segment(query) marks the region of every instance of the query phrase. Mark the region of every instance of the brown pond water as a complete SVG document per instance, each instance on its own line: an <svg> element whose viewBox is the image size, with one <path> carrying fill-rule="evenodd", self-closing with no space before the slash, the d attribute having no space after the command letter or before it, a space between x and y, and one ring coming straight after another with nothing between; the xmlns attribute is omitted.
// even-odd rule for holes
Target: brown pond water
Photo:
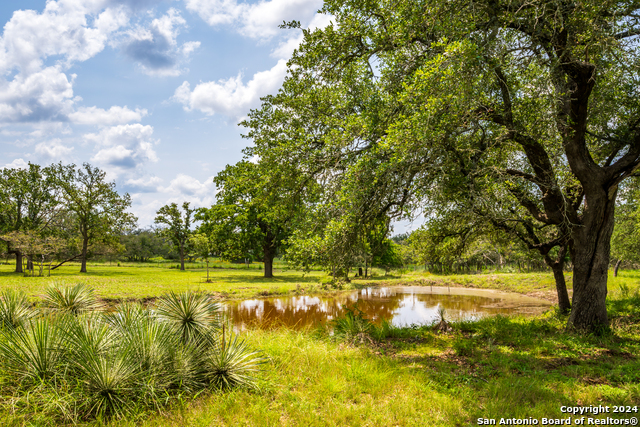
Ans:
<svg viewBox="0 0 640 427"><path fill-rule="evenodd" d="M236 328L242 329L250 325L267 328L279 325L295 328L318 325L328 322L344 313L346 307L356 306L374 321L389 320L396 326L433 323L438 317L439 307L445 307L447 320L474 320L488 315L505 314L538 314L549 308L552 304L547 301L516 294L495 291L463 288L431 287L405 287L367 288L334 296L291 296L274 298L256 299L225 303L225 310Z"/></svg>

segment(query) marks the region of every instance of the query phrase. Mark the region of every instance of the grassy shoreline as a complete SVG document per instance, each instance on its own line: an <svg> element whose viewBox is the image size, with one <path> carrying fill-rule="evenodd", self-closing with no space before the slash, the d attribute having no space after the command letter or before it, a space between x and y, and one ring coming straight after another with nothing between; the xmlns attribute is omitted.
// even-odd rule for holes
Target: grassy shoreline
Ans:
<svg viewBox="0 0 640 427"><path fill-rule="evenodd" d="M352 278L350 283L333 284L330 277L322 271L303 272L289 269L283 265L277 265L274 278L266 279L262 277L262 271L257 264L248 269L241 266L224 263L210 270L211 283L206 283L206 270L200 265L190 265L186 272L166 265L141 264L136 266L124 265L93 264L88 267L89 273L79 274L79 265L71 263L54 271L51 277L25 277L21 274L13 272L13 265L0 264L0 290L17 287L25 291L32 298L39 297L51 283L73 284L83 282L95 289L98 296L108 301L137 300L141 301L153 299L170 291L181 292L187 290L206 292L221 300L226 300L296 294L326 294L367 287L419 285L474 287L528 294L538 291L540 297L553 301L555 290L552 273L493 273L470 275L454 275L444 276L415 271L399 275L386 275L380 270L374 270L375 277L363 278ZM571 275L567 273L569 288Z"/></svg>
<svg viewBox="0 0 640 427"><path fill-rule="evenodd" d="M279 425L358 426L411 426L416 425L457 426L478 425L477 419L524 418L568 418L560 410L560 406L617 405L640 405L640 272L622 272L621 276L610 280L608 306L611 318L611 330L600 336L578 334L565 330L566 319L550 311L538 317L492 317L473 323L453 324L451 330L441 334L429 327L391 328L384 337L354 342L340 340L319 329L296 331L284 329L246 331L241 334L251 347L262 352L267 361L259 377L260 391L238 390L225 393L204 393L150 413L137 413L126 419L107 421L81 421L79 425L148 426L275 426ZM554 284L550 274L503 274L460 276L437 276L413 273L397 277L377 277L372 280L353 280L349 287L411 284L489 288L527 294L554 293ZM65 391L54 387L44 388L35 393L7 392L7 373L0 371L0 424L10 426L44 426L61 425L55 410L64 403ZM122 288L149 279L150 274L141 267L124 278L94 267L95 273L61 275L51 279L73 283L79 275L102 296L119 294L121 298L135 298L139 295L157 295L169 289L179 292L191 284L188 280L170 282L194 273L166 272L155 268L155 284L123 293ZM274 290L274 285L256 276L257 269L249 277L233 271L221 270L218 281L201 290L209 292L229 291L229 297L256 296ZM303 276L297 272L279 272L279 293L307 292L314 285L317 292L340 292L329 285L323 287L321 274ZM11 277L0 272L0 288L22 286L33 295L38 295L47 284L46 278Z"/></svg>

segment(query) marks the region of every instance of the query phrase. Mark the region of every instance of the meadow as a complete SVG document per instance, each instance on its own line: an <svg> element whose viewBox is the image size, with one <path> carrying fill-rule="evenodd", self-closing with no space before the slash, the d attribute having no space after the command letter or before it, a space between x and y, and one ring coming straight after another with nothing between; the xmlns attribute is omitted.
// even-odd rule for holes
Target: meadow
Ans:
<svg viewBox="0 0 640 427"><path fill-rule="evenodd" d="M494 317L471 323L453 323L444 332L426 324L399 328L385 325L346 336L315 328L301 331L282 329L244 331L241 336L250 348L257 350L266 360L257 376L257 389L239 388L223 392L213 391L179 397L156 409L143 408L120 419L73 419L76 425L155 426L280 426L412 426L416 425L457 426L478 425L478 419L523 418L569 418L560 411L561 406L628 405L633 408L640 403L640 271L622 271L617 278L610 277L608 306L612 327L599 334L584 335L565 330L566 318L552 310L538 317ZM318 270L305 274L277 265L275 279L262 279L259 264L248 270L237 265L211 271L212 283L204 283L205 269L195 267L184 272L165 266L90 265L88 275L80 275L73 265L55 271L51 278L25 277L9 272L10 266L0 268L0 289L20 287L35 300L51 282L72 284L82 281L94 288L101 299L152 299L170 291L197 290L213 294L220 299L303 292L307 293L336 292L358 286L413 284L493 288L553 298L554 286L551 273L498 273L452 276L429 275L419 270L385 276L380 270L370 279L353 279L350 284L331 285L327 276ZM9 426L60 425L66 421L59 416L68 399L64 391L49 383L28 394L9 386L11 379L6 372L0 372L0 424ZM616 418L638 417L638 413L620 414L603 414Z"/></svg>
<svg viewBox="0 0 640 427"><path fill-rule="evenodd" d="M290 268L284 262L277 260L274 264L274 277L270 279L263 278L263 263L235 264L217 260L210 263L209 275L210 283L206 281L207 275L204 263L185 263L186 270L181 272L175 263L165 262L136 263L114 262L88 263L88 273L79 273L80 266L76 263L68 263L51 272L48 277L46 269L42 277L14 273L14 265L6 262L0 265L0 290L18 287L31 297L41 295L44 289L52 283L69 284L84 283L96 290L98 296L107 300L141 300L158 297L170 291L179 292L190 290L208 293L219 299L234 299L293 293L315 294L340 291L369 286L414 284L419 285L477 287L515 292L553 298L555 288L552 273L521 273L507 272L466 275L435 275L424 271L422 267L411 267L403 270L386 273L381 269L373 269L367 278L351 276L351 283L334 283L329 275L321 270L301 271ZM624 281L621 276L614 281L614 286ZM570 286L571 274L567 272L566 276Z"/></svg>

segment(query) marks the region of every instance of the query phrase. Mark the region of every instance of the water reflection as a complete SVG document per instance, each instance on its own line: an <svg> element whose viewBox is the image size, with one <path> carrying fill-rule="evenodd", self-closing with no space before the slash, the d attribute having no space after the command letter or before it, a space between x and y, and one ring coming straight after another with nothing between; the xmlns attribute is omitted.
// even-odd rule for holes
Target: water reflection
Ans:
<svg viewBox="0 0 640 427"><path fill-rule="evenodd" d="M248 300L227 303L225 307L230 319L236 327L242 328L251 325L266 328L280 325L295 328L300 328L327 322L343 313L346 307L355 305L371 319L378 321L386 319L398 326L416 324L432 323L437 319L439 307L445 307L447 320L474 319L489 315L518 313L523 314L540 313L550 306L549 302L520 295L483 290L460 288L394 287L392 288L369 288L335 296L297 296Z"/></svg>

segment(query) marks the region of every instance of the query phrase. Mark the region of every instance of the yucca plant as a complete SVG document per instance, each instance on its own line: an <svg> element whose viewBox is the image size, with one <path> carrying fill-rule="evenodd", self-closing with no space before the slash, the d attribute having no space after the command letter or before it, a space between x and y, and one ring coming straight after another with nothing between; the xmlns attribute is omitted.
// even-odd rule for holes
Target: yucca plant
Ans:
<svg viewBox="0 0 640 427"><path fill-rule="evenodd" d="M60 328L59 322L63 322L63 319L47 316L26 321L22 326L12 329L0 330L0 362L5 370L17 378L26 378L43 381L53 377L57 368L63 363Z"/></svg>
<svg viewBox="0 0 640 427"><path fill-rule="evenodd" d="M115 311L105 313L104 320L115 328L121 331L124 331L132 325L137 323L143 319L152 316L152 311L145 309L140 303L126 302L117 306Z"/></svg>
<svg viewBox="0 0 640 427"><path fill-rule="evenodd" d="M206 357L208 353L212 348L209 340L204 339L199 341L191 341L184 344L180 343L170 350L169 365L166 370L168 383L167 388L181 390L187 392L194 392L206 388L207 383L206 372Z"/></svg>
<svg viewBox="0 0 640 427"><path fill-rule="evenodd" d="M70 349L68 358L68 362L75 378L79 382L88 398L84 405L87 412L100 417L120 417L129 412L132 403L135 399L136 389L135 384L139 374L135 360L135 355L131 346L123 345L118 339L117 331L98 314L90 316L82 316L69 323L68 330L66 334L66 343Z"/></svg>
<svg viewBox="0 0 640 427"><path fill-rule="evenodd" d="M36 313L29 305L28 299L23 292L10 289L0 291L0 328L16 328L22 325L36 314Z"/></svg>
<svg viewBox="0 0 640 427"><path fill-rule="evenodd" d="M171 382L168 373L172 351L179 345L179 341L170 325L161 321L149 311L140 306L136 308L128 305L122 307L123 311L114 313L108 316L110 318L109 323L116 325L121 345L130 347L132 355L139 371L144 373L145 384L150 387L161 387Z"/></svg>
<svg viewBox="0 0 640 427"><path fill-rule="evenodd" d="M117 341L117 330L110 325L102 314L98 313L89 313L89 314L78 316L69 316L65 325L63 333L63 342L67 350L72 362L77 356L78 352L85 352L89 350L98 355L104 355L108 353L115 347L119 345Z"/></svg>
<svg viewBox="0 0 640 427"><path fill-rule="evenodd" d="M219 389L226 389L240 386L241 387L257 388L257 381L255 376L264 360L259 353L251 350L247 345L245 341L239 339L236 335L232 334L227 340L223 334L217 345L208 352L208 356L206 360L206 378L213 387Z"/></svg>
<svg viewBox="0 0 640 427"><path fill-rule="evenodd" d="M44 298L45 306L55 311L68 312L75 315L99 309L102 306L98 303L93 290L82 283L79 283L74 286L65 286L61 284L53 284L47 289Z"/></svg>
<svg viewBox="0 0 640 427"><path fill-rule="evenodd" d="M158 303L157 310L159 317L169 324L176 332L180 336L182 343L205 336L210 330L218 327L220 305L214 302L206 295L189 291L179 294L172 292L160 298Z"/></svg>
<svg viewBox="0 0 640 427"><path fill-rule="evenodd" d="M451 327L446 320L446 310L443 306L439 305L437 313L438 313L438 319L439 319L438 323L434 326L434 331L439 332L448 332L451 328Z"/></svg>

